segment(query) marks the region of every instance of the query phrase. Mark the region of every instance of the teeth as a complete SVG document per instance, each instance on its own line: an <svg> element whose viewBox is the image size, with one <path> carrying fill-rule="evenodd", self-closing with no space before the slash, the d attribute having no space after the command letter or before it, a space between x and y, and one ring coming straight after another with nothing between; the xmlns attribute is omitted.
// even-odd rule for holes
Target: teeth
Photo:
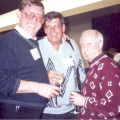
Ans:
<svg viewBox="0 0 120 120"><path fill-rule="evenodd" d="M85 51L82 52L85 54L89 54L89 52Z"/></svg>
<svg viewBox="0 0 120 120"><path fill-rule="evenodd" d="M35 27L35 25L27 24L31 27Z"/></svg>
<svg viewBox="0 0 120 120"><path fill-rule="evenodd" d="M50 34L53 35L57 35L54 33Z"/></svg>

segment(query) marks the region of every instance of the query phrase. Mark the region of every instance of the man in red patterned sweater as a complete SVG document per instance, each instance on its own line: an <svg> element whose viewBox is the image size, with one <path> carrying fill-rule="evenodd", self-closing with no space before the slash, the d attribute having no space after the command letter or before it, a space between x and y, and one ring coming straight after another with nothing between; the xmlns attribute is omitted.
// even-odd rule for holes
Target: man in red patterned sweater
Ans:
<svg viewBox="0 0 120 120"><path fill-rule="evenodd" d="M91 119L89 120L96 119L110 119L115 120L120 119L120 69L116 63L106 55L107 54L102 53L103 41L103 37L101 33L96 30L87 30L82 33L80 40L81 50L83 55L85 59L89 61L90 69L88 73L82 89L80 94L73 92L71 92L70 99L71 103L79 106L79 113L78 118L82 120L85 119Z"/></svg>

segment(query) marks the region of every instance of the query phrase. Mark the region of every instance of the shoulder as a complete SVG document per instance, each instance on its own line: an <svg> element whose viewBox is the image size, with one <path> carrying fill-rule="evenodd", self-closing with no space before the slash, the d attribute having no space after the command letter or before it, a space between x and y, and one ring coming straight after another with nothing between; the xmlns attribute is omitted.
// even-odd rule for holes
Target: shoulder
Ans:
<svg viewBox="0 0 120 120"><path fill-rule="evenodd" d="M19 41L18 34L15 33L18 32L14 29L4 35L0 38L0 42L5 44L6 42L6 44L16 42L18 39Z"/></svg>
<svg viewBox="0 0 120 120"><path fill-rule="evenodd" d="M103 69L104 72L110 74L108 75L113 76L118 73L120 74L120 70L118 65L115 61L108 57L107 57L103 59L102 59L100 63L101 65L103 62L104 66L104 71Z"/></svg>
<svg viewBox="0 0 120 120"><path fill-rule="evenodd" d="M71 39L70 40L70 41L75 51L79 51L78 45L77 44L75 40Z"/></svg>
<svg viewBox="0 0 120 120"><path fill-rule="evenodd" d="M76 45L77 46L76 42L72 39L70 39L70 41L72 45Z"/></svg>

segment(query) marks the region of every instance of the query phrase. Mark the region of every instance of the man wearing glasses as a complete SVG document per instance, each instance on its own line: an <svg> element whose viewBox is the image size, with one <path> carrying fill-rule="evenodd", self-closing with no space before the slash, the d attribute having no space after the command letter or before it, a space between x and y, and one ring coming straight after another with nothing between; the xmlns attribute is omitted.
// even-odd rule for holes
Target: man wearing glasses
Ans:
<svg viewBox="0 0 120 120"><path fill-rule="evenodd" d="M72 114L74 113L77 113L77 111L75 112L74 110L75 106L72 104L71 103L69 97L71 91L78 91L77 71L77 69L80 76L80 83L82 84L84 81L86 76L85 73L83 64L79 50L74 40L70 39L70 41L69 42L64 40L62 37L65 30L65 26L64 19L60 13L59 12L51 11L52 12L48 12L45 16L45 19L44 30L47 36L45 39L39 41L39 45L45 66L49 76L49 80L51 83L55 83L59 85L61 89L60 96L55 97L50 99L49 100L47 104L43 114L42 119L50 119L54 120L59 119L70 119L74 120L77 119L77 114ZM64 73L64 79L62 78L60 78L62 73L63 75Z"/></svg>
<svg viewBox="0 0 120 120"><path fill-rule="evenodd" d="M39 119L47 102L47 98L50 98L49 99L55 95L58 96L61 89L58 87L49 85L48 82L48 78L39 49L36 35L38 31L41 27L44 21L44 7L42 3L38 0L22 0L22 1L19 7L19 11L17 12L17 16L19 20L19 24L11 31L5 35L1 37L0 42L0 119Z"/></svg>

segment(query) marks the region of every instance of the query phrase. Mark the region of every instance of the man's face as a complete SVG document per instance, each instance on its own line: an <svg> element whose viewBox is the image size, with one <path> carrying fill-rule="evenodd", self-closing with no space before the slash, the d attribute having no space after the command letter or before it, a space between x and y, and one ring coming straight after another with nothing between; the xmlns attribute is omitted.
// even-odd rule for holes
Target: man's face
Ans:
<svg viewBox="0 0 120 120"><path fill-rule="evenodd" d="M24 11L25 12L33 12L34 13L43 15L43 12L42 7L38 6L26 6L23 10L23 11L24 12L20 11L17 13L17 16L19 20L19 27L20 27L29 35L34 38L36 35L38 31L41 27L43 22L38 22L36 16L34 16L31 20L27 19L26 19Z"/></svg>
<svg viewBox="0 0 120 120"><path fill-rule="evenodd" d="M47 21L45 22L45 26L44 30L47 36L50 43L53 44L57 44L62 43L62 38L63 32L65 31L65 27L64 23L61 27L61 23L59 18L55 18L55 19L50 20L52 21Z"/></svg>
<svg viewBox="0 0 120 120"><path fill-rule="evenodd" d="M89 33L84 33L81 38L80 42L82 54L83 54L84 58L90 62L92 62L93 59L97 57L97 56L101 54L101 48L95 39L95 33L93 32L87 32Z"/></svg>

